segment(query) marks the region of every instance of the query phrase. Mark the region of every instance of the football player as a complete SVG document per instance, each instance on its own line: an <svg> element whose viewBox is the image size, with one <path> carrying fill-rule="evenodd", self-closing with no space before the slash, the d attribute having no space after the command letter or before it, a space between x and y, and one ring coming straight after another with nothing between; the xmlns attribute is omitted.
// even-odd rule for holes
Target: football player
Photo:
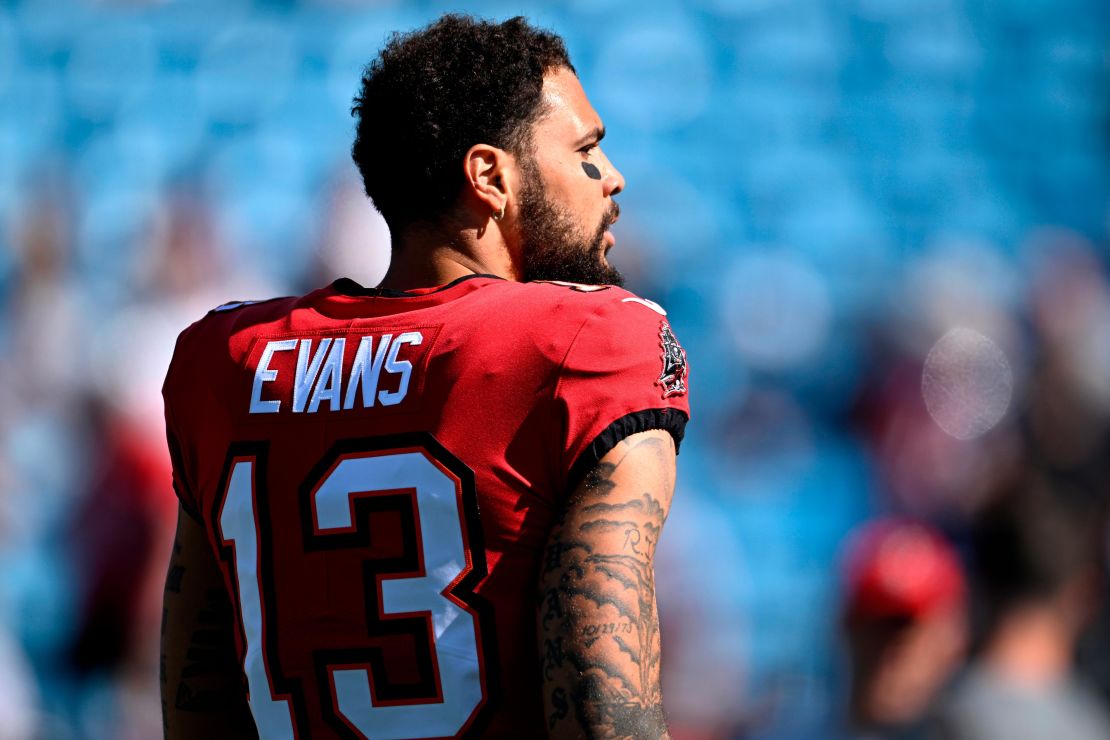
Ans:
<svg viewBox="0 0 1110 740"><path fill-rule="evenodd" d="M391 228L393 261L380 286L367 288L345 278L305 296L221 305L181 334L163 390L180 516L164 597L162 688L167 737L198 738L666 737L659 678L660 645L652 558L674 493L675 459L688 417L686 356L659 306L620 289L621 275L607 262L624 179L599 146L606 130L585 94L560 38L516 18L498 24L450 14L418 32L394 36L366 70L353 111L359 122L353 152L368 194Z"/></svg>

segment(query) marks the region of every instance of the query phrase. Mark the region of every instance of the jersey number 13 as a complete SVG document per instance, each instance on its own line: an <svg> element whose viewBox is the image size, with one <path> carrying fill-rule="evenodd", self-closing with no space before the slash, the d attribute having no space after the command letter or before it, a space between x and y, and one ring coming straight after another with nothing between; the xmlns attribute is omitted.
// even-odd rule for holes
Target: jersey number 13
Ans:
<svg viewBox="0 0 1110 740"><path fill-rule="evenodd" d="M408 551L404 556L363 560L365 617L371 642L366 646L312 651L321 694L321 707L339 734L376 740L459 736L469 727L487 699L480 614L483 602L471 590L486 574L471 471L427 434L410 437L350 441L339 444L298 488L305 554L367 548L371 538L369 521L373 512L397 512ZM274 552L268 525L270 496L265 484L266 446L234 446L228 457L224 489L217 505L218 534L225 558L233 568L244 644L243 669L247 679L250 707L261 738L307 738L301 684L284 680L275 670L275 611L271 608ZM417 663L430 667L422 686L389 684L381 642L393 635L416 647ZM282 580L281 587L297 592L298 584Z"/></svg>

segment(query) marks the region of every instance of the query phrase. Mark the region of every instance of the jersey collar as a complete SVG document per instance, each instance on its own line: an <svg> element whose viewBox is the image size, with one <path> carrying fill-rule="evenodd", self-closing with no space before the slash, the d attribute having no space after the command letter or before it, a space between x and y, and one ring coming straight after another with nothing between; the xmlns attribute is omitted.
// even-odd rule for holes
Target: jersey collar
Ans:
<svg viewBox="0 0 1110 740"><path fill-rule="evenodd" d="M340 278L327 287L306 296L306 306L325 316L341 319L373 318L430 307L450 302L491 284L506 282L504 278L486 274L469 274L444 285L401 291L379 288L366 288L350 278Z"/></svg>
<svg viewBox="0 0 1110 740"><path fill-rule="evenodd" d="M351 297L411 298L424 296L449 290L465 281L480 278L503 280L505 279L491 274L475 273L462 276L444 285L401 291L378 287L368 288L361 285L352 279L345 277L338 279L332 283L331 287L338 294Z"/></svg>

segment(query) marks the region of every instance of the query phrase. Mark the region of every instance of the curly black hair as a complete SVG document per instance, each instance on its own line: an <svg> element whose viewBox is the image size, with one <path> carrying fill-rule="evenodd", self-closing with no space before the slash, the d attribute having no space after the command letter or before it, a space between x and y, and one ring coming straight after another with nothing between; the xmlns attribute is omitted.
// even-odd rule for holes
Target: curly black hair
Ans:
<svg viewBox="0 0 1110 740"><path fill-rule="evenodd" d="M376 59L366 67L351 113L358 121L352 156L363 178L364 189L394 233L416 221L433 221L455 203L465 179L461 161L469 147L482 142L521 155L530 151L530 124L540 115L543 74L563 66L573 71L563 40L554 33L534 28L521 16L499 23L476 19L466 15L448 14L421 30L394 34Z"/></svg>

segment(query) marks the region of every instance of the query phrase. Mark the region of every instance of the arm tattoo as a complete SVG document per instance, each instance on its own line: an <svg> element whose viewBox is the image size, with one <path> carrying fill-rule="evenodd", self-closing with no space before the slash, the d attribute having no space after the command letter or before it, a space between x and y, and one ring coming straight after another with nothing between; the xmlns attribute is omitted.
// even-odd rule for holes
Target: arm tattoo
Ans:
<svg viewBox="0 0 1110 740"><path fill-rule="evenodd" d="M181 559L182 546L176 540L173 545L167 578L164 592L160 631L162 636L160 648L159 671L160 684L162 691L162 709L164 732L166 728L167 718L165 692L168 682L167 665L166 639L169 611L168 603L173 596L180 594L182 583L185 573L185 569Z"/></svg>
<svg viewBox="0 0 1110 740"><path fill-rule="evenodd" d="M159 671L164 734L167 738L200 737L219 730L215 737L256 738L257 733L247 705L245 680L237 658L234 626L235 616L232 604L216 565L203 559L204 552L196 549L205 545L189 538L183 547L181 530L174 544L167 574L162 621L162 635Z"/></svg>
<svg viewBox="0 0 1110 740"><path fill-rule="evenodd" d="M614 496L617 471L634 451L641 461L644 454L671 455L664 441L653 437L625 443L617 463L600 462L577 491L553 529L542 565L539 618L549 729L572 728L591 737L667 738L663 716L659 675L660 643L655 594L653 558L674 483L671 477L635 498Z"/></svg>
<svg viewBox="0 0 1110 740"><path fill-rule="evenodd" d="M197 625L190 637L185 663L180 672L175 708L182 711L199 712L223 711L238 703L238 695L243 689L239 686L241 674L236 658L234 639L227 627L233 615L228 596L221 588L211 588L205 592L205 607L197 614ZM194 679L200 679L205 688L193 685Z"/></svg>

